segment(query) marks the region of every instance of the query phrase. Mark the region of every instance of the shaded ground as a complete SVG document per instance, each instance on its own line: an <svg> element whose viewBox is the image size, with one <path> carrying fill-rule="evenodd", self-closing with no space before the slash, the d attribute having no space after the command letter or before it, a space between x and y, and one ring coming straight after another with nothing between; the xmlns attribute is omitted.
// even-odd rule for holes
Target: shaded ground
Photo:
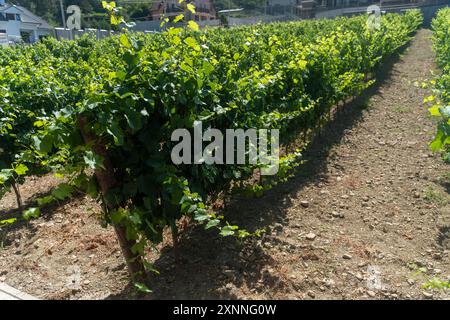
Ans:
<svg viewBox="0 0 450 320"><path fill-rule="evenodd" d="M423 98L429 95L429 89L422 89L419 83L431 77L430 71L435 68L428 30L421 30L397 62L387 65L377 84L356 101L343 109L312 144L305 157L308 161L294 178L258 199L233 199L227 210L232 221L251 230L267 226L271 230L261 239L241 244L232 239L219 238L214 231L206 232L198 227L191 227L183 233L179 251L180 259L175 263L173 248L169 242L159 246L160 252L150 255L161 274L152 279L154 294L138 298L197 299L213 298L280 299L347 299L450 298L448 292L423 289L421 285L434 276L447 280L450 275L450 210L449 197L450 175L439 156L431 154L427 146L434 133L435 124L423 106ZM50 209L41 218L26 224L19 224L3 233L4 248L0 250L0 280L28 293L47 299L99 299L136 298L135 294L128 284L125 266L112 230L99 227L96 217L100 210L98 204L82 197ZM41 182L27 182L24 192L27 198L36 187L43 193L54 184L55 180L47 177ZM0 206L5 210L15 204L11 194Z"/></svg>

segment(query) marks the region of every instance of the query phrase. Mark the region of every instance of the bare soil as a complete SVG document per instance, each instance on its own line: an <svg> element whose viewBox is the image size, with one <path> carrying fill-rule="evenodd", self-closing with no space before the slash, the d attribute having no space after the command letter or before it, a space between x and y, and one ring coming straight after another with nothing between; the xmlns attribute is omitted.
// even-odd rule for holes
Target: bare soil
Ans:
<svg viewBox="0 0 450 320"><path fill-rule="evenodd" d="M432 78L431 71L436 70L429 30L420 30L401 55L386 63L377 78L377 83L356 100L342 109L314 140L304 155L306 161L291 180L256 199L233 198L226 210L230 221L252 230L265 227L269 231L260 239L252 239L241 243L234 239L221 238L213 231L205 231L199 226L191 225L182 233L177 260L171 241L167 240L148 256L161 274L152 276L153 293L145 296L138 294L129 283L125 265L112 228L101 228L99 222L100 206L83 195L46 209L41 218L25 223L20 223L0 231L0 281L43 299L372 299L449 299L450 291L423 288L423 284L433 277L448 281L450 274L450 173L439 155L431 154L428 145L434 134L436 125L423 104L423 98L430 94L430 88L421 88L421 83ZM37 192L44 194L57 184L57 178L46 176L39 178L30 178L22 188L25 201L30 203ZM14 194L9 194L1 201L0 208L4 214L15 206Z"/></svg>

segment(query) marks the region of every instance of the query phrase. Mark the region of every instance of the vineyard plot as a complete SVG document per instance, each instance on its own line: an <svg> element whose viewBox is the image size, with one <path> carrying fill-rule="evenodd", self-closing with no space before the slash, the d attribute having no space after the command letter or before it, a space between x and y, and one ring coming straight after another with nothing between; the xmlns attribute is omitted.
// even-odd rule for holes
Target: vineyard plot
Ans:
<svg viewBox="0 0 450 320"><path fill-rule="evenodd" d="M138 115L127 109L114 110L123 104L140 108L146 102L163 108L165 114L156 114L161 130L152 133L168 134L161 119L169 119L170 127L182 120L177 114L181 109L194 118L199 108L205 112L199 114L212 124L225 127L246 117L249 125L269 124L282 127L282 132L294 132L303 125L313 129L323 123L333 105L360 93L368 84L366 75L373 72L386 58L408 42L420 19L412 13L409 17L387 16L387 29L377 34L359 34L362 19L340 19L330 22L335 37L319 35L314 28L329 32L322 23L282 25L291 31L312 35L305 38L307 47L274 31L284 28L262 27L256 35L251 28L241 28L241 33L209 34L205 40L202 34L173 31L168 48L178 59L192 53L196 59L184 61L182 71L166 64L171 79L157 77L151 66L167 59L151 42L140 44L152 60L144 59L126 39L119 39L125 64L107 59L95 72L103 79L88 86L92 92L72 92L73 96L61 97L81 109L64 110L57 114L46 114L35 121L42 138L34 144L48 165L46 169L58 168L77 174L80 169L98 170L102 162L88 146L65 154L67 145L83 143L74 128L80 128L79 110L88 117L88 123L100 123L93 130L106 146L113 163L128 165L115 171L123 184L111 195L104 195L113 205L105 220L125 227L129 233L128 238L136 241L136 251L147 256L161 273L152 280L155 297L213 297L308 298L340 294L344 297L371 296L373 292L360 291L357 280L367 278L367 265L376 265L385 276L384 285L392 287L401 282L391 271L401 268L403 277L409 273L404 268L415 263L414 249L426 244L431 247L433 239L423 240L423 233L431 234L432 224L419 214L427 207L438 206L421 197L424 180L417 178L415 190L410 190L413 164L432 160L421 153L411 155L408 148L391 149L402 140L397 122L421 124L420 133L428 121L417 104L419 90L409 85L424 75L432 60L429 45L421 30L405 60L399 62L392 82L382 84L359 124L348 128L341 143L335 142L336 152L333 157L333 145L323 144L332 150L317 150L315 162L327 164L316 169L317 178L304 181L302 170L289 182L277 186L259 199L243 200L232 204L225 218L252 231L263 225L271 227L261 240L249 238L243 248L232 238L216 238L214 231L202 232L191 226L181 234L179 249L182 263L174 261L169 239L159 244L163 255L147 254L146 244L161 242L180 215L179 190L183 191L186 212L198 220L214 221L217 217L201 206L205 194L194 195L189 188L202 190L220 189L233 179L236 172L251 174L254 168L236 168L198 173L188 167L175 170L155 158L148 165L156 170L163 169L163 181L156 175L139 180L136 192L125 194L132 187L142 159L132 159L129 152L141 146L139 136L150 123L142 122L145 112ZM122 292L127 279L117 246L111 234L97 228L79 212L68 217L62 213L74 203L96 208L97 215L103 216L101 208L85 200L84 196L64 202L68 195L76 196L76 188L92 185L91 177L76 176L78 184L59 186L52 197L61 196L62 207L56 209L60 217L67 217L67 236L43 245L45 255L34 256L26 268L46 268L38 259L48 260L66 241L73 248L67 249L57 278L60 283L47 291L56 297L84 296L84 288L93 288L87 276L109 283L112 292L122 297L132 293L131 287ZM75 272L70 266L81 262L97 270L91 274L90 268L81 270L81 291L66 290L61 284L61 274ZM197 88L216 88L196 98L224 103L230 110L215 110L186 104L183 95L197 94ZM172 91L154 99L154 93L138 95L150 79L162 82L173 81ZM418 52L429 61L418 73L406 67ZM76 59L91 61L88 42L74 52ZM221 73L215 75L207 65L215 58L210 52L220 52L224 60L216 59ZM89 82L92 74L88 64L72 63L69 70L85 70L87 77L80 80ZM292 61L292 46L313 56L299 59L292 65L282 61ZM227 45L216 40L224 38L241 46L239 54L229 54ZM244 230L221 224L220 233L240 236ZM419 283L414 290L387 291L389 295L421 295ZM43 217L29 224L44 223L40 232L59 232ZM415 127L407 127L420 149L426 136L417 134ZM83 221L92 234L82 233L72 222ZM445 270L447 257L441 252L442 262L433 262L437 269ZM406 246L408 251L392 249L388 242ZM71 232L88 241L81 248ZM395 179L387 175L386 168L400 171ZM71 79L63 78L60 84L67 91ZM53 52L72 50L53 44ZM158 195L158 201L146 200L143 195ZM407 106L397 104L410 100L412 108L402 112ZM55 82L61 74L70 74L55 68ZM180 101L173 101L173 90L179 93ZM418 214L418 222L408 216L411 212ZM400 268L394 256L406 261ZM97 289L98 296L105 296L106 289ZM149 150L142 149L142 158L147 159ZM109 280L109 271L116 275L114 283ZM202 83L197 82L199 71L204 77ZM102 116L113 111L113 119ZM354 137L355 141L349 145L345 140ZM249 50L245 46L253 46L261 51ZM374 295L384 295L379 287ZM118 64L123 70L111 71ZM156 191L144 189L157 185ZM250 68L256 65L266 72ZM200 46L203 40L208 50ZM145 228L148 221L153 228ZM267 83L263 89L258 83ZM194 183L199 178L200 187ZM169 108L174 103L178 108Z"/></svg>

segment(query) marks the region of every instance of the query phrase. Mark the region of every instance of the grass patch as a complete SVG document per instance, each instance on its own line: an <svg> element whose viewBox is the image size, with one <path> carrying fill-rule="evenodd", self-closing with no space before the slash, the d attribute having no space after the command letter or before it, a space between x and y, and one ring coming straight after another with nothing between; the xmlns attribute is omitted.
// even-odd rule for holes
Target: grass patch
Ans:
<svg viewBox="0 0 450 320"><path fill-rule="evenodd" d="M448 281L443 280L436 277L433 277L424 284L423 287L427 289L431 289L444 290L444 291L450 289L450 282Z"/></svg>
<svg viewBox="0 0 450 320"><path fill-rule="evenodd" d="M425 189L423 197L426 201L434 203L440 206L444 206L444 205L448 204L448 198L446 194L438 190L437 190L431 186L429 186Z"/></svg>
<svg viewBox="0 0 450 320"><path fill-rule="evenodd" d="M409 108L405 106L397 105L398 106L394 106L393 110L394 112L403 114L404 113L410 112L410 108Z"/></svg>
<svg viewBox="0 0 450 320"><path fill-rule="evenodd" d="M445 183L449 183L450 185L450 172L445 172L447 173L442 174L441 179L441 181Z"/></svg>

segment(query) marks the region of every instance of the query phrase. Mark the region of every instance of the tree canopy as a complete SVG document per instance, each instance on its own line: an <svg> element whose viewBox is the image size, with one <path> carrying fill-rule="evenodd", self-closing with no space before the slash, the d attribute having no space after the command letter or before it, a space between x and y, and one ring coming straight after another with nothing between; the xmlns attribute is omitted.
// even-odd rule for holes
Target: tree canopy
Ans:
<svg viewBox="0 0 450 320"><path fill-rule="evenodd" d="M78 5L82 11L82 28L108 28L109 24L105 10L103 9L101 0L63 0L65 9L71 5ZM59 0L7 0L8 3L19 5L28 9L44 19L54 26L62 26L61 12ZM140 20L145 20L149 15L152 4L155 0L117 0L119 6L123 7L123 12L121 13L127 21ZM263 8L265 0L213 0L216 10L243 8L248 12L258 8Z"/></svg>
<svg viewBox="0 0 450 320"><path fill-rule="evenodd" d="M97 28L108 28L109 25L106 11L103 9L101 0L63 0L64 7L66 10L69 5L78 5L82 11L82 27ZM13 4L23 6L46 20L54 26L62 26L61 12L59 0L12 0L6 2ZM118 1L119 5L123 6L124 9L122 13L126 19L143 19L148 16L153 2L153 0L139 0L132 3L125 3L128 1Z"/></svg>

